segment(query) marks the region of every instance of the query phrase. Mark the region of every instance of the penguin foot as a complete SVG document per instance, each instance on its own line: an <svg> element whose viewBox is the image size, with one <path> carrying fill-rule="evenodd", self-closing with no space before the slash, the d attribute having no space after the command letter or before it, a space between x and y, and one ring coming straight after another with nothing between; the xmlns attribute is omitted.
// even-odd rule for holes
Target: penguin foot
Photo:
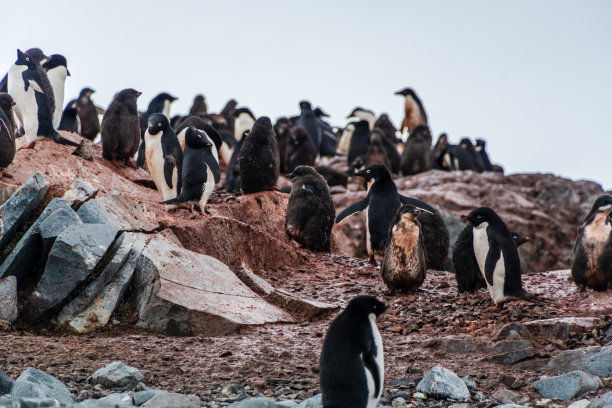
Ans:
<svg viewBox="0 0 612 408"><path fill-rule="evenodd" d="M16 150L34 149L36 142L36 140L35 140L31 142L21 146Z"/></svg>
<svg viewBox="0 0 612 408"><path fill-rule="evenodd" d="M190 208L190 212L195 215L199 215L203 216L207 214L210 215L211 213L207 210L206 209L202 210L202 208L197 204L193 204Z"/></svg>
<svg viewBox="0 0 612 408"><path fill-rule="evenodd" d="M129 158L124 161L124 163L125 165L130 167L134 169L138 169L139 166L138 166L136 162L133 158Z"/></svg>
<svg viewBox="0 0 612 408"><path fill-rule="evenodd" d="M486 309L484 309L488 312L490 312L499 311L503 309L503 303L500 303L493 306L491 306Z"/></svg>
<svg viewBox="0 0 612 408"><path fill-rule="evenodd" d="M377 262L374 255L372 255L374 254L370 255L369 259L369 263L374 266L377 266Z"/></svg>

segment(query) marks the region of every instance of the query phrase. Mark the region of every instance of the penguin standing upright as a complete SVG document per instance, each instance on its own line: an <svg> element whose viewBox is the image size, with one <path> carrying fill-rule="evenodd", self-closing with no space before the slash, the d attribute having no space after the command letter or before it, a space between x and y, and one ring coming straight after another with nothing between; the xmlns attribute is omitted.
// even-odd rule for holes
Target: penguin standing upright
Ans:
<svg viewBox="0 0 612 408"><path fill-rule="evenodd" d="M205 97L201 94L199 94L195 96L192 106L189 112L189 116L203 116L207 114L208 113L208 109Z"/></svg>
<svg viewBox="0 0 612 408"><path fill-rule="evenodd" d="M428 125L428 119L422 102L413 89L409 88L405 88L395 93L397 95L405 96L405 115L400 128L400 132L403 133L405 129L411 134L414 128L419 125Z"/></svg>
<svg viewBox="0 0 612 408"><path fill-rule="evenodd" d="M299 103L301 114L297 121L297 125L301 126L307 133L310 137L316 149L317 154L320 150L322 141L322 133L317 121L316 115L312 109L310 102L306 101L300 101Z"/></svg>
<svg viewBox="0 0 612 408"><path fill-rule="evenodd" d="M223 143L222 139L218 132L208 123L203 119L197 116L190 116L181 122L181 124L176 128L175 132L182 150L185 151L186 137L187 129L192 128L203 131L206 138L213 144L212 151L216 161L219 162L219 151Z"/></svg>
<svg viewBox="0 0 612 408"><path fill-rule="evenodd" d="M574 281L581 290L587 287L601 291L612 288L612 195L603 195L597 198L579 230L575 245L570 269Z"/></svg>
<svg viewBox="0 0 612 408"><path fill-rule="evenodd" d="M170 107L172 103L178 99L166 92L161 92L150 101L146 112L139 114L140 122L141 139L137 157L137 166L142 167L145 162L145 142L144 135L148 125L148 119L151 114L156 113L162 113L170 120Z"/></svg>
<svg viewBox="0 0 612 408"><path fill-rule="evenodd" d="M362 121L352 123L354 130L350 141L350 145L348 150L347 163L350 166L352 166L356 159L361 156L365 157L368 151L369 139L370 131L368 122L364 120L360 120Z"/></svg>
<svg viewBox="0 0 612 408"><path fill-rule="evenodd" d="M16 104L14 110L17 118L24 129L27 143L31 146L39 136L50 138L58 143L67 145L78 146L78 144L60 136L53 125L54 98L52 89L45 72L35 59L18 50L18 58L14 65L10 68L8 76L8 92L13 98Z"/></svg>
<svg viewBox="0 0 612 408"><path fill-rule="evenodd" d="M493 302L499 304L511 299L524 299L528 297L521 284L521 270L519 254L512 237L505 224L497 214L490 207L480 207L461 217L469 222L473 227L473 251L479 269L485 280Z"/></svg>
<svg viewBox="0 0 612 408"><path fill-rule="evenodd" d="M487 171L493 171L493 166L486 150L486 141L482 139L476 139L475 149L478 153L481 159L484 166L484 170Z"/></svg>
<svg viewBox="0 0 612 408"><path fill-rule="evenodd" d="M0 93L0 168L6 168L13 160L15 155L16 149L14 137L15 125L13 119L13 112L12 110L15 103L12 98L8 93Z"/></svg>
<svg viewBox="0 0 612 408"><path fill-rule="evenodd" d="M138 116L137 103L137 99L142 93L131 88L127 88L118 92L104 114L102 119L101 128L102 145L103 157L107 160L120 160L126 162L130 160L138 150L140 142L140 121Z"/></svg>
<svg viewBox="0 0 612 408"><path fill-rule="evenodd" d="M431 158L432 140L432 136L429 128L425 125L418 125L412 129L408 138L405 143L405 146L401 158L401 171L403 175L412 175L427 171L432 168Z"/></svg>
<svg viewBox="0 0 612 408"><path fill-rule="evenodd" d="M478 172L484 172L486 169L484 162L481 155L475 148L473 144L469 138L462 138L460 141L459 146L465 150L471 155L474 165L475 170Z"/></svg>
<svg viewBox="0 0 612 408"><path fill-rule="evenodd" d="M26 54L36 60L39 64L43 64L47 58L43 51L39 48L32 48L25 51L25 55ZM8 93L8 72L0 82L0 92Z"/></svg>
<svg viewBox="0 0 612 408"><path fill-rule="evenodd" d="M256 120L250 132L245 135L240 151L238 159L242 191L246 194L253 193L265 190L271 190L276 184L279 174L279 165L280 167L278 148L276 138L269 117L263 116Z"/></svg>
<svg viewBox="0 0 612 408"><path fill-rule="evenodd" d="M233 114L234 118L233 123L234 134L234 138L238 141L242 140L245 134L251 131L256 119L253 113L249 109L245 107L241 107L234 110Z"/></svg>
<svg viewBox="0 0 612 408"><path fill-rule="evenodd" d="M98 118L98 114L97 109L94 103L91 99L91 95L95 92L93 89L87 87L82 89L77 100L76 105L77 113L79 118L80 128L79 133L85 138L92 141L95 139L100 130L100 122Z"/></svg>
<svg viewBox="0 0 612 408"><path fill-rule="evenodd" d="M163 202L166 204L171 204L186 203L190 205L190 210L192 213L196 211L202 215L211 213L206 209L206 205L214 189L215 184L219 182L220 178L218 159L212 151L217 150L207 132L189 126L185 132L185 150L183 155L182 170L182 175L183 179L180 191L177 197Z"/></svg>
<svg viewBox="0 0 612 408"><path fill-rule="evenodd" d="M313 166L315 162L317 155L316 147L308 133L302 126L297 126L290 129L291 136L288 144L286 148L286 165L287 171L292 172L297 167L301 165Z"/></svg>
<svg viewBox="0 0 612 408"><path fill-rule="evenodd" d="M280 167L280 172L284 174L288 172L287 167L287 151L288 145L292 142L292 138L293 134L290 129L290 125L289 120L285 117L280 117L274 125L274 131L277 137L277 143L279 151Z"/></svg>
<svg viewBox="0 0 612 408"><path fill-rule="evenodd" d="M182 176L183 154L177 136L170 126L168 117L161 113L156 113L149 116L147 129L145 133L146 160L148 169L164 202L177 197L181 191L182 181Z"/></svg>
<svg viewBox="0 0 612 408"><path fill-rule="evenodd" d="M71 132L75 133L79 133L79 120L77 111L76 106L76 99L75 99L68 102L62 113L60 122L57 129Z"/></svg>
<svg viewBox="0 0 612 408"><path fill-rule="evenodd" d="M312 251L331 252L331 234L334 222L335 210L327 182L315 169L309 166L298 166L288 176L292 181L291 191L287 207L285 222L285 230L288 236Z"/></svg>
<svg viewBox="0 0 612 408"><path fill-rule="evenodd" d="M350 301L345 309L331 323L324 339L320 359L320 381L323 407L346 408L375 408L382 394L384 381L384 359L382 338L376 324L377 318L389 307L372 296L358 296Z"/></svg>
<svg viewBox="0 0 612 408"><path fill-rule="evenodd" d="M47 59L42 66L46 71L51 86L53 90L54 100L53 125L56 129L59 126L62 115L62 109L64 101L64 89L67 76L70 76L70 72L68 71L66 58L62 55L58 54L54 54Z"/></svg>

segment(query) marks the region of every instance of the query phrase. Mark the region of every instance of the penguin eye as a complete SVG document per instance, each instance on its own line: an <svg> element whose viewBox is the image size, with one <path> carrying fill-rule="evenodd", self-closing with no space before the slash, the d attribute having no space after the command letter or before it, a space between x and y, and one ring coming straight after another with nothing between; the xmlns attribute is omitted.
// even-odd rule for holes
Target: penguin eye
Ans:
<svg viewBox="0 0 612 408"><path fill-rule="evenodd" d="M158 127L161 127L162 125L162 124L160 121L158 124Z"/></svg>
<svg viewBox="0 0 612 408"><path fill-rule="evenodd" d="M481 219L484 217L481 215L477 215L476 218Z"/></svg>
<svg viewBox="0 0 612 408"><path fill-rule="evenodd" d="M369 170L367 170L368 175L370 173L372 172Z"/></svg>

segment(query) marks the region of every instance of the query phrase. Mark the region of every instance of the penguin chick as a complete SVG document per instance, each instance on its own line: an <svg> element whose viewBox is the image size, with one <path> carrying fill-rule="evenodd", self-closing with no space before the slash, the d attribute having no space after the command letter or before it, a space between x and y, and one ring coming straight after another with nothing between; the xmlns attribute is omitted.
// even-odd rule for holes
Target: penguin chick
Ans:
<svg viewBox="0 0 612 408"><path fill-rule="evenodd" d="M137 99L142 93L131 88L127 88L117 93L109 106L103 116L101 125L102 149L103 157L107 160L117 160L125 162L130 160L138 150L140 139L140 127L137 106Z"/></svg>
<svg viewBox="0 0 612 408"><path fill-rule="evenodd" d="M419 125L414 127L405 143L404 149L401 158L401 171L403 175L412 175L427 171L432 168L431 160L432 136L429 128L425 125Z"/></svg>
<svg viewBox="0 0 612 408"><path fill-rule="evenodd" d="M279 156L277 143L270 119L266 116L262 116L256 120L250 132L244 136L245 139L241 147L238 159L239 163L239 170L242 190L245 194L274 189L279 175Z"/></svg>
<svg viewBox="0 0 612 408"><path fill-rule="evenodd" d="M330 167L320 165L322 166L314 166L315 170L325 178L329 187L335 186L337 185L346 187L348 182L348 176L344 173L338 171Z"/></svg>
<svg viewBox="0 0 612 408"><path fill-rule="evenodd" d="M182 180L183 154L178 140L175 133L169 125L169 120L163 113L156 113L149 116L147 129L145 132L145 149L147 166L155 183L158 190L162 194L163 201L167 201L176 197L181 191Z"/></svg>
<svg viewBox="0 0 612 408"><path fill-rule="evenodd" d="M296 126L291 129L291 135L286 152L287 156L286 165L288 171L291 172L300 165L313 166L315 162L317 154L317 149L305 128L301 126Z"/></svg>
<svg viewBox="0 0 612 408"><path fill-rule="evenodd" d="M323 407L346 408L375 408L382 393L384 380L384 359L382 338L376 324L376 319L389 307L372 296L358 296L350 301L345 309L331 323L324 339L320 359L320 382Z"/></svg>
<svg viewBox="0 0 612 408"><path fill-rule="evenodd" d="M100 122L99 122L97 109L91 98L91 96L95 91L87 87L82 89L77 100L76 105L78 115L80 123L80 134L85 138L93 141L100 130Z"/></svg>
<svg viewBox="0 0 612 408"><path fill-rule="evenodd" d="M577 286L582 290L588 287L602 292L608 288L612 289L612 195L602 195L596 199L590 211L586 216L582 225L579 229L574 249L573 257L570 268L573 279Z"/></svg>
<svg viewBox="0 0 612 408"><path fill-rule="evenodd" d="M204 95L199 94L195 96L192 106L189 112L189 116L202 116L207 114L208 113L208 109L206 101Z"/></svg>
<svg viewBox="0 0 612 408"><path fill-rule="evenodd" d="M220 178L220 174L218 160L213 152L216 148L210 138L205 131L197 129L193 127L188 127L185 132L185 149L183 157L182 172L183 181L180 193L176 198L164 201L165 204L188 203L191 211L197 210L201 215L210 214L206 208L206 205L213 191L215 184L219 182Z"/></svg>
<svg viewBox="0 0 612 408"><path fill-rule="evenodd" d="M15 127L13 120L13 107L15 103L11 96L7 93L0 93L0 168L4 168L11 164L14 158L16 151L14 132Z"/></svg>
<svg viewBox="0 0 612 408"><path fill-rule="evenodd" d="M423 210L417 208L412 205L403 205L398 209L389 232L389 239L385 247L381 269L384 282L391 291L415 291L424 281L427 269L425 259L425 254L420 223L417 217Z"/></svg>
<svg viewBox="0 0 612 408"><path fill-rule="evenodd" d="M313 168L309 166L297 166L293 172L287 175L292 181L292 185L285 218L285 230L289 238L294 240L310 250L318 252L331 252L331 236L335 215L335 209L327 183L323 177Z"/></svg>

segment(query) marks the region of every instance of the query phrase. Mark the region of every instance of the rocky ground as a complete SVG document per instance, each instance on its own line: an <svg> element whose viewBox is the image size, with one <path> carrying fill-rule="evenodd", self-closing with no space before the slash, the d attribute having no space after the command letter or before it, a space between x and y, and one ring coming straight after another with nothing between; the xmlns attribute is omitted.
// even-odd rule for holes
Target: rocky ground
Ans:
<svg viewBox="0 0 612 408"><path fill-rule="evenodd" d="M248 196L216 194L209 207L212 217L195 218L184 209L169 213L163 208L146 172L103 161L94 147L92 162L72 155L65 161L67 148L43 141L32 150L18 152L14 164L5 170L0 182L19 185L37 168L50 183L49 196L63 196L76 176L91 181L99 191L98 198L117 193L154 215L159 226L147 234L169 235L187 250L216 257L238 275L245 266L275 288L296 298L342 307L353 297L360 294L376 295L392 306L378 319L385 346L385 387L381 405L446 407L460 402L430 395L425 399L416 386L434 366L442 366L465 378L471 389L467 406L492 407L510 401L527 406L566 407L578 399L594 400L612 389L612 292L578 292L567 269L574 233L593 199L603 192L594 182L574 182L549 175L510 175L432 172L396 181L404 193L415 196L443 209L452 234L462 227L456 216L480 204L494 206L512 228L535 239L520 253L525 262L524 288L536 297L533 302L515 301L494 309L487 292L458 295L452 273L431 270L418 293L388 295L378 268L357 257L364 248L359 215L334 228L333 254L311 254L286 238L282 226L287 197L279 192ZM47 324L28 324L20 320L0 333L0 368L14 380L28 367L37 368L63 381L77 400L102 397L120 389L132 393L148 387L199 396L203 406L225 406L249 397L268 396L278 400L301 401L318 394L318 356L326 329L337 312L327 310L315 315L300 314L295 305L282 308L292 316L293 322L258 325L238 325L232 334L212 338L198 332L178 337L147 332L133 326L139 317L128 296L114 313L109 325L90 334L76 335ZM536 382L544 376L557 376L577 369L599 376L597 386L585 387L565 401L551 398ZM90 377L95 371L119 359L143 373L142 383L128 387L109 387L94 384ZM346 189L333 188L337 212L364 194L357 180ZM588 350L589 363L570 351Z"/></svg>

